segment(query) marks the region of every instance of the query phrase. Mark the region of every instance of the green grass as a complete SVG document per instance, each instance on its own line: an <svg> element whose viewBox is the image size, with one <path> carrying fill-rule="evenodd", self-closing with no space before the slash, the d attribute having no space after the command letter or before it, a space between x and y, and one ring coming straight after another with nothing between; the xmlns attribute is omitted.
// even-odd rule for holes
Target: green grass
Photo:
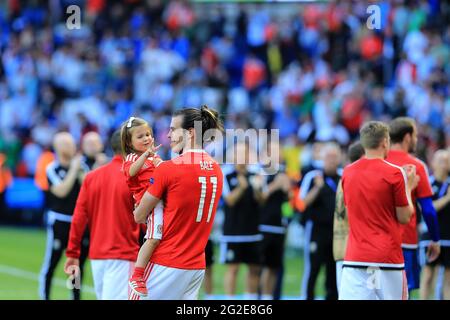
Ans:
<svg viewBox="0 0 450 320"><path fill-rule="evenodd" d="M45 253L46 239L46 229L0 227L0 300L5 299L21 300L25 299L32 300L39 299L38 290L38 277ZM302 253L298 250L291 250L286 251L285 262L285 273L283 289L283 296L293 297L299 297L303 270L303 264ZM57 281L53 283L51 295L51 299L65 300L70 299L70 292L65 286L66 276L63 271L65 257L61 258L55 274ZM214 294L219 295L224 295L223 284L225 265L216 263L213 270ZM238 276L237 293L242 295L245 281L246 267L242 266ZM93 288L92 275L89 262L87 263L83 285ZM316 288L317 296L323 296L323 289L324 277L321 273ZM83 291L82 299L95 299L94 293ZM216 261L219 255L217 246L215 252ZM199 298L203 297L202 291Z"/></svg>
<svg viewBox="0 0 450 320"><path fill-rule="evenodd" d="M21 300L23 299L32 300L39 299L38 290L39 285L38 281L38 277L42 264L45 253L46 243L46 232L44 229L24 228L10 228L0 227L0 300L5 299ZM51 293L51 299L66 300L70 299L70 291L66 288L64 284L67 278L63 271L63 267L66 257L62 257L55 272L54 280ZM88 286L93 287L92 276L89 262L87 263L86 274L83 284ZM95 299L95 294L88 292L82 292L82 299ZM10 272L13 267L12 271L19 274L15 275Z"/></svg>

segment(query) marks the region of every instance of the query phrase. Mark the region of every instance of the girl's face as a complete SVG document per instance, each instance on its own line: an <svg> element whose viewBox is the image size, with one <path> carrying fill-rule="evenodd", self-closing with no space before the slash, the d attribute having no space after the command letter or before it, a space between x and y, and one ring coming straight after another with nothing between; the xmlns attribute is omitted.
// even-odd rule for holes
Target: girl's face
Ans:
<svg viewBox="0 0 450 320"><path fill-rule="evenodd" d="M135 127L132 130L131 139L131 143L132 147L135 152L142 153L146 151L151 145L153 141L153 136L152 138L151 132L148 126L146 125L143 125Z"/></svg>

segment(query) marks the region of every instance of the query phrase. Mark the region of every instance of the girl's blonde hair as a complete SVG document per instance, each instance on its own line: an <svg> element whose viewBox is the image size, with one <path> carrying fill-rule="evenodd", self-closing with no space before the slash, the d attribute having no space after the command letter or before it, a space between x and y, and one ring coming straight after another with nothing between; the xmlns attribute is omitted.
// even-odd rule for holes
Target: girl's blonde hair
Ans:
<svg viewBox="0 0 450 320"><path fill-rule="evenodd" d="M130 117L127 121L122 124L121 128L120 135L122 154L125 156L131 153L135 152L132 145L132 133L134 128L140 126L145 125L149 128L150 132L150 133L153 137L153 132L151 127L148 123L148 122L141 118L135 117Z"/></svg>

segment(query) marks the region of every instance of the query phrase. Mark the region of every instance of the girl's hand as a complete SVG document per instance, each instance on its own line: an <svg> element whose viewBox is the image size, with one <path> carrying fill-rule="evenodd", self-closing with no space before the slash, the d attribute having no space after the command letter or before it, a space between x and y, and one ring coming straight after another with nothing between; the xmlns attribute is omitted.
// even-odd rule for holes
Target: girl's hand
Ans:
<svg viewBox="0 0 450 320"><path fill-rule="evenodd" d="M155 147L154 143L154 139L152 139L150 146L146 151L145 154L146 152L147 157L152 156L154 156L159 149L161 148L162 144L159 145Z"/></svg>

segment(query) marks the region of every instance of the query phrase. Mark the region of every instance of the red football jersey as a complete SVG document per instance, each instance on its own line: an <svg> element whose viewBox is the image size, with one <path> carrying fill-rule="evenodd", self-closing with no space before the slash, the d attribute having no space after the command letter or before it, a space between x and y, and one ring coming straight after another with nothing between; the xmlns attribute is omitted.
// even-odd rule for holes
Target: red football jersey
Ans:
<svg viewBox="0 0 450 320"><path fill-rule="evenodd" d="M402 169L382 159L370 159L362 158L344 169L342 184L344 199L348 214L349 226L349 237L344 261L344 265L363 266L374 266L392 268L404 268L404 261L401 246L401 233L400 224L396 217L396 207L403 207L409 205L406 190L406 177Z"/></svg>
<svg viewBox="0 0 450 320"><path fill-rule="evenodd" d="M122 156L115 156L110 163L88 173L81 187L72 219L66 257L79 258L84 230L88 227L90 232L89 259L115 259L135 261L139 250L139 226L135 222L132 214L133 208L133 201L132 194L127 186L126 180L122 172Z"/></svg>
<svg viewBox="0 0 450 320"><path fill-rule="evenodd" d="M139 155L132 153L127 155L123 163L123 170L125 175L127 179L127 183L133 195L134 200L136 205L138 205L146 191L149 186L150 180L152 178L155 167L153 163L153 157L149 157L136 175L132 177L128 174L131 166L139 157Z"/></svg>
<svg viewBox="0 0 450 320"><path fill-rule="evenodd" d="M409 223L401 226L402 230L402 247L407 248L417 248L418 244L417 222L416 209L416 198L432 197L433 193L429 180L428 170L424 163L415 157L406 152L398 150L390 150L386 160L396 165L401 166L409 164L416 166L416 173L420 178L418 185L412 192L411 198L414 205L415 211Z"/></svg>
<svg viewBox="0 0 450 320"><path fill-rule="evenodd" d="M220 166L203 150L190 150L171 160L163 162L156 168L148 192L152 195L164 201L164 213L163 238L151 257L151 262L168 267L184 269L205 269L205 249L213 224L223 185L223 176Z"/></svg>

